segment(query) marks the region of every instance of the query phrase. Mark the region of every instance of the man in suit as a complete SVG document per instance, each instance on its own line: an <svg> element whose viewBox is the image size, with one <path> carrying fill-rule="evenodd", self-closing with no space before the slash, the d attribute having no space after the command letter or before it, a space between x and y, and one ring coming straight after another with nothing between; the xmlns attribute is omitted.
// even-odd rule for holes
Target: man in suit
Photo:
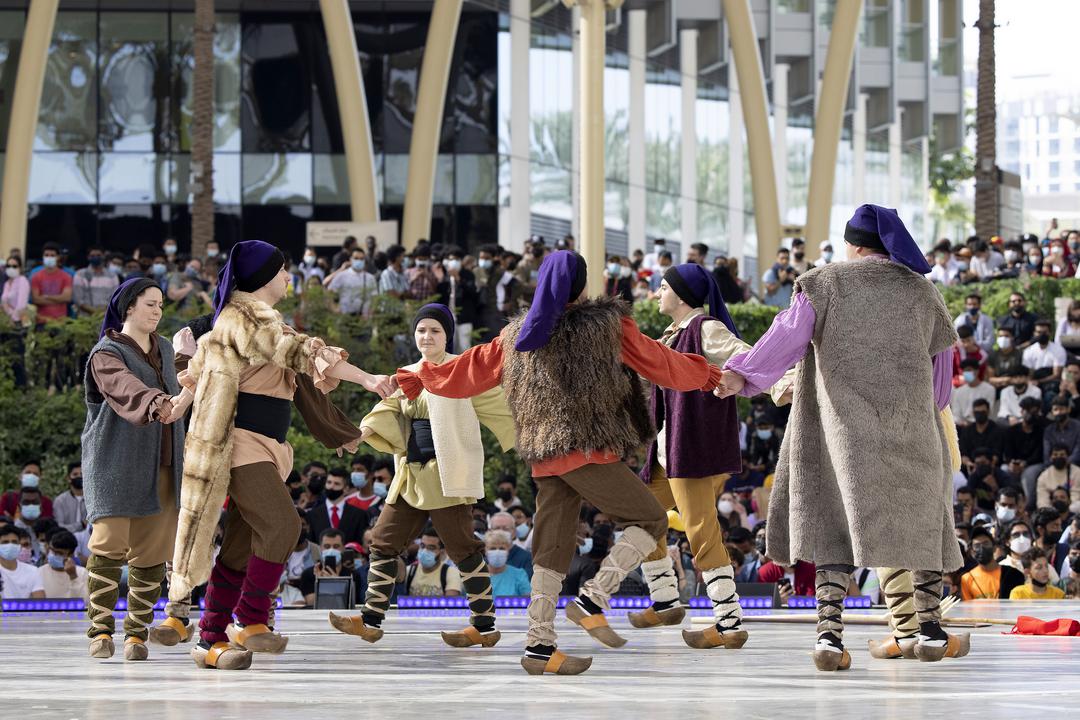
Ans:
<svg viewBox="0 0 1080 720"><path fill-rule="evenodd" d="M355 542L362 543L364 531L368 528L370 520L367 512L346 502L344 492L349 474L345 468L333 468L328 474L323 493L307 513L307 520L310 527L310 536L312 540L318 542L323 531L329 528L339 529L344 537L344 544Z"/></svg>

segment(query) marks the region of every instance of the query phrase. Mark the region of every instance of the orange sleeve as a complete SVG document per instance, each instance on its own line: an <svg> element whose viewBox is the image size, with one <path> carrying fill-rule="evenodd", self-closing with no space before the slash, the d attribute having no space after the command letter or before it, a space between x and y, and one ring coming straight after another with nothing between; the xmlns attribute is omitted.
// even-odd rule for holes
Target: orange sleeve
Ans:
<svg viewBox="0 0 1080 720"><path fill-rule="evenodd" d="M500 335L489 343L471 348L458 357L441 365L435 365L425 362L416 373L399 368L395 377L404 394L410 399L415 399L425 389L434 394L450 398L469 398L487 391L499 385L502 380L503 355Z"/></svg>
<svg viewBox="0 0 1080 720"><path fill-rule="evenodd" d="M682 392L697 390L710 391L716 387L722 375L721 369L709 363L702 355L680 353L642 334L632 318L624 317L621 322L622 328L621 354L623 363L655 384Z"/></svg>

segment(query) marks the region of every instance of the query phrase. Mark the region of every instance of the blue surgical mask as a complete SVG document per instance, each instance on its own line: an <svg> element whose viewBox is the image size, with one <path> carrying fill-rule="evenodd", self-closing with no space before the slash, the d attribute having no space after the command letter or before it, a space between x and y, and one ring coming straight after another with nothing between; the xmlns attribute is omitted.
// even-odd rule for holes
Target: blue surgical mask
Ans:
<svg viewBox="0 0 1080 720"><path fill-rule="evenodd" d="M508 555L508 551L504 549L495 549L491 550L487 550L485 555L488 565L493 568L503 568L507 563Z"/></svg>
<svg viewBox="0 0 1080 720"><path fill-rule="evenodd" d="M24 473L21 478L21 487L35 488L39 487L40 477L32 473Z"/></svg>
<svg viewBox="0 0 1080 720"><path fill-rule="evenodd" d="M19 556L21 548L18 543L4 543L0 545L0 559L8 561L16 560Z"/></svg>
<svg viewBox="0 0 1080 720"><path fill-rule="evenodd" d="M422 548L417 554L418 561L422 567L429 570L435 566L438 559L438 555L426 548Z"/></svg>
<svg viewBox="0 0 1080 720"><path fill-rule="evenodd" d="M40 516L41 510L41 506L37 504L24 504L20 506L20 512L23 519L31 521L37 520Z"/></svg>
<svg viewBox="0 0 1080 720"><path fill-rule="evenodd" d="M479 267L484 270L489 270L492 266L494 262L490 259L481 259L477 262Z"/></svg>
<svg viewBox="0 0 1080 720"><path fill-rule="evenodd" d="M822 254L822 259L827 263L831 262L833 255L833 251L824 251Z"/></svg>
<svg viewBox="0 0 1080 720"><path fill-rule="evenodd" d="M167 270L166 264L161 263L154 263L151 269L153 274L156 276L161 276L165 274Z"/></svg>
<svg viewBox="0 0 1080 720"><path fill-rule="evenodd" d="M515 534L518 540L523 540L528 536L531 529L525 522L520 525L516 526Z"/></svg>
<svg viewBox="0 0 1080 720"><path fill-rule="evenodd" d="M214 258L218 256L220 250L214 249L206 249L206 258Z"/></svg>
<svg viewBox="0 0 1080 720"><path fill-rule="evenodd" d="M406 257L403 261L403 267L407 269L413 267L414 261L410 258Z"/></svg>
<svg viewBox="0 0 1080 720"><path fill-rule="evenodd" d="M351 484L357 488L364 488L367 484L367 477L365 472L353 471L350 476Z"/></svg>
<svg viewBox="0 0 1080 720"><path fill-rule="evenodd" d="M375 481L372 488L375 495L381 498L385 498L388 493L388 488L387 484L379 481Z"/></svg>
<svg viewBox="0 0 1080 720"><path fill-rule="evenodd" d="M354 260L351 262L351 266L354 271L359 272L363 271L365 267L365 260Z"/></svg>
<svg viewBox="0 0 1080 720"><path fill-rule="evenodd" d="M771 430L757 430L756 433L757 437L762 440L768 440L772 437L773 431Z"/></svg>
<svg viewBox="0 0 1080 720"><path fill-rule="evenodd" d="M976 375L977 375L975 371L968 370L963 372L963 378L966 383L973 383L976 379Z"/></svg>
<svg viewBox="0 0 1080 720"><path fill-rule="evenodd" d="M49 551L47 558L48 565L52 568L59 571L64 569L66 558Z"/></svg>
<svg viewBox="0 0 1080 720"><path fill-rule="evenodd" d="M593 545L593 540L590 536L586 538L584 538L583 543L578 546L578 552L582 555L586 555L592 551Z"/></svg>
<svg viewBox="0 0 1080 720"><path fill-rule="evenodd" d="M58 257L53 256L43 258L43 263L44 267L49 268L53 268L57 267Z"/></svg>
<svg viewBox="0 0 1080 720"><path fill-rule="evenodd" d="M333 558L336 565L340 566L341 555L341 551L334 549L324 549L320 551L323 564L326 564L327 559Z"/></svg>
<svg viewBox="0 0 1080 720"><path fill-rule="evenodd" d="M607 266L608 275L612 277L618 276L620 271L620 265L617 263L609 263Z"/></svg>

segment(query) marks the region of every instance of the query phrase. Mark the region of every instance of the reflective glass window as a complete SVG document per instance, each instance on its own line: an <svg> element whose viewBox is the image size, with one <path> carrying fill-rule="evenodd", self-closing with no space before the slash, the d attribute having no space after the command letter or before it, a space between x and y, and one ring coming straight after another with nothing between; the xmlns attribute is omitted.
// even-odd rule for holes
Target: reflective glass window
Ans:
<svg viewBox="0 0 1080 720"><path fill-rule="evenodd" d="M248 153L243 156L242 165L243 200L245 204L289 204L310 203L312 199L312 156L308 154L262 154Z"/></svg>
<svg viewBox="0 0 1080 720"><path fill-rule="evenodd" d="M93 153L59 152L39 152L33 154L28 197L29 203L56 204L60 203L83 204L95 204L97 200L97 155Z"/></svg>
<svg viewBox="0 0 1080 720"><path fill-rule="evenodd" d="M98 51L96 12L61 12L57 14L47 62L34 145L34 150L94 150L97 144L97 78L96 63Z"/></svg>

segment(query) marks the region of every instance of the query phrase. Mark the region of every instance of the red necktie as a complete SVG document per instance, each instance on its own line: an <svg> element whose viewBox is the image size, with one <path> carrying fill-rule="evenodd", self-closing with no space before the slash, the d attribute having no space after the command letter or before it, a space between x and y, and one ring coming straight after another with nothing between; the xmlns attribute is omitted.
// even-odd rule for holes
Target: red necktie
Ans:
<svg viewBox="0 0 1080 720"><path fill-rule="evenodd" d="M339 527L340 521L339 513L338 509L336 505L331 507L331 526L335 529Z"/></svg>

